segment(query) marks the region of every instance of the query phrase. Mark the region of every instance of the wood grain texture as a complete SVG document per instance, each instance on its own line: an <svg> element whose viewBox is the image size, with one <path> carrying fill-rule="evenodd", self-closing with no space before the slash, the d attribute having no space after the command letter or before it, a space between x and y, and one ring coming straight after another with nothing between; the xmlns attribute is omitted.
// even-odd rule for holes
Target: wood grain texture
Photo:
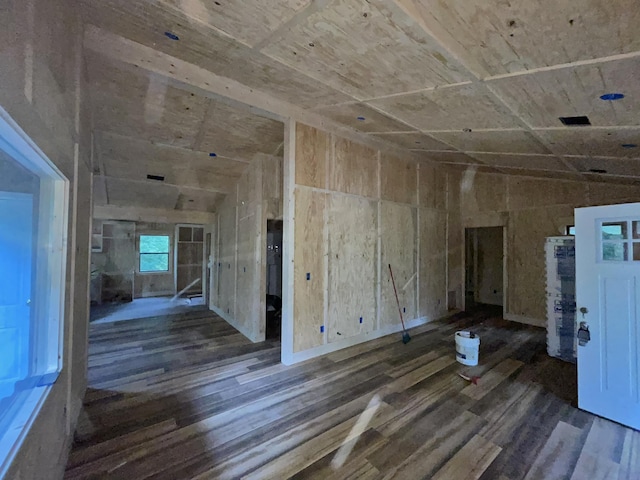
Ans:
<svg viewBox="0 0 640 480"><path fill-rule="evenodd" d="M415 162L384 155L382 155L380 162L380 180L381 188L380 195L381 199L386 200L414 205L417 203L417 167Z"/></svg>
<svg viewBox="0 0 640 480"><path fill-rule="evenodd" d="M298 187L295 192L295 217L294 290L294 352L308 349L324 343L324 335L321 329L324 325L325 283L325 258L327 246L324 241L325 213L327 206L327 194L316 192L306 188Z"/></svg>
<svg viewBox="0 0 640 480"><path fill-rule="evenodd" d="M575 366L547 357L544 330L507 323L488 309L472 314L462 314L413 329L411 343L403 345L396 334L289 367L280 364L280 343L271 341L253 344L217 316L205 311L90 326L89 389L84 400L84 411L67 466L66 479L113 478L159 479L314 478L439 478L443 479L584 478L605 478L613 472L628 480L637 478L640 449L640 433L575 409ZM453 332L472 327L482 338L479 367L463 367L455 362ZM340 468L333 461L343 444L351 449ZM458 371L481 376L477 387L459 378ZM366 410L368 421L352 431ZM371 411L374 395L378 400L377 408Z"/></svg>
<svg viewBox="0 0 640 480"><path fill-rule="evenodd" d="M311 187L322 188L326 188L326 176L328 159L331 151L330 135L318 129L313 128L297 122L296 127L296 149L295 153L296 165L296 176L295 183Z"/></svg>
<svg viewBox="0 0 640 480"><path fill-rule="evenodd" d="M340 192L369 197L378 197L378 183L377 152L365 146L338 137L335 141L335 152L331 159L329 174L329 182L327 188Z"/></svg>
<svg viewBox="0 0 640 480"><path fill-rule="evenodd" d="M372 331L376 328L377 302L376 290L377 274L377 203L361 197L334 194L329 197L328 226L329 231L328 300L327 326L329 342Z"/></svg>
<svg viewBox="0 0 640 480"><path fill-rule="evenodd" d="M381 285L380 310L380 327L395 325L400 323L398 308L390 276L388 265L391 264L396 284L400 305L403 310L404 321L408 321L417 318L416 309L417 276L417 214L416 209L408 205L403 205L382 201L380 205L381 239L381 264L380 281Z"/></svg>

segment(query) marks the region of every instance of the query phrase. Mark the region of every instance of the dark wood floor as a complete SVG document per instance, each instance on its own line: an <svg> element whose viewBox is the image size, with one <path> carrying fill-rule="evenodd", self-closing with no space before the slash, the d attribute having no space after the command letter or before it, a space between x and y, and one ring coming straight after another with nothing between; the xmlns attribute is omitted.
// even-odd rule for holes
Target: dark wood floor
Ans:
<svg viewBox="0 0 640 480"><path fill-rule="evenodd" d="M291 367L281 366L278 342L250 343L222 320L208 312L95 325L90 330L89 389L65 478L175 479L391 478L484 479L640 479L640 433L575 409L575 366L546 357L544 331L508 323L485 312L433 323L411 331L412 341L404 346L397 334ZM481 337L481 365L472 369L455 363L453 333L470 324ZM471 385L457 375L460 371L480 376L479 385Z"/></svg>

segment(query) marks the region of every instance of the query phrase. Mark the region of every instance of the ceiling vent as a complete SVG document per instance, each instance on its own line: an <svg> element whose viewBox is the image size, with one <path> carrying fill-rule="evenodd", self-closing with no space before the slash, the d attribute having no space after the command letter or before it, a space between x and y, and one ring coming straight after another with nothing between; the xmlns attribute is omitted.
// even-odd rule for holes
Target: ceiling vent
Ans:
<svg viewBox="0 0 640 480"><path fill-rule="evenodd" d="M157 181L164 182L165 178L164 176L156 175L147 175L147 179Z"/></svg>
<svg viewBox="0 0 640 480"><path fill-rule="evenodd" d="M592 124L587 116L573 116L571 117L559 117L560 121L567 126L587 126Z"/></svg>

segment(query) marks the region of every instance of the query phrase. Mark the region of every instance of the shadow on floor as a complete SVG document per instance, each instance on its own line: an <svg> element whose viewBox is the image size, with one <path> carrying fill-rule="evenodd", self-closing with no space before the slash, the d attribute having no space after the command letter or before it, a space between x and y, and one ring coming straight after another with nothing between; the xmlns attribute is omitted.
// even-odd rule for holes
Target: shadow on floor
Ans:
<svg viewBox="0 0 640 480"><path fill-rule="evenodd" d="M166 315L178 314L208 309L205 307L203 297L198 297L190 299L186 298L180 298L172 300L173 297L154 297L150 298L145 298L135 299L131 302L125 303L114 303L91 306L90 319L90 323L104 323Z"/></svg>
<svg viewBox="0 0 640 480"><path fill-rule="evenodd" d="M71 479L98 478L144 478L157 474L170 475L167 461L188 470L187 465L181 465L180 459L167 454L167 450L172 451L174 456L176 451L189 452L190 458L205 459L213 463L215 456L216 432L194 424L188 433L179 430L181 426L192 423L200 413L193 398L182 394L163 395L149 392L130 392L89 388L86 393L84 406L79 419L64 479Z"/></svg>

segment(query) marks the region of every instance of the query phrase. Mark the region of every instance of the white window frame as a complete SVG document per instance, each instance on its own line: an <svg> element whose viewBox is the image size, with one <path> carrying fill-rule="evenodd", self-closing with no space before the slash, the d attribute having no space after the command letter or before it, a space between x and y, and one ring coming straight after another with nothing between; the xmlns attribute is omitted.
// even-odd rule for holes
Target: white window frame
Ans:
<svg viewBox="0 0 640 480"><path fill-rule="evenodd" d="M141 233L137 236L137 266L136 270L137 274L142 275L167 275L173 273L173 262L172 262L174 255L172 255L173 251L173 240L171 234L164 232L160 232L156 233L152 232L147 232ZM140 269L141 261L141 256L145 254L141 252L141 238L144 236L164 236L168 237L169 241L169 249L167 253L168 261L168 269L160 271L143 271Z"/></svg>
<svg viewBox="0 0 640 480"><path fill-rule="evenodd" d="M4 109L0 106L0 148L15 160L40 178L40 191L38 209L38 236L36 240L37 249L34 262L37 266L34 279L36 292L49 292L45 300L35 299L33 316L38 321L47 321L47 332L40 328L35 329L36 334L30 339L48 353L39 357L33 367L40 377L37 387L22 393L20 398L12 404L13 418L6 432L0 432L0 478L4 477L21 446L54 384L62 367L64 335L64 311L66 290L65 285L67 258L68 230L69 181L10 116Z"/></svg>

